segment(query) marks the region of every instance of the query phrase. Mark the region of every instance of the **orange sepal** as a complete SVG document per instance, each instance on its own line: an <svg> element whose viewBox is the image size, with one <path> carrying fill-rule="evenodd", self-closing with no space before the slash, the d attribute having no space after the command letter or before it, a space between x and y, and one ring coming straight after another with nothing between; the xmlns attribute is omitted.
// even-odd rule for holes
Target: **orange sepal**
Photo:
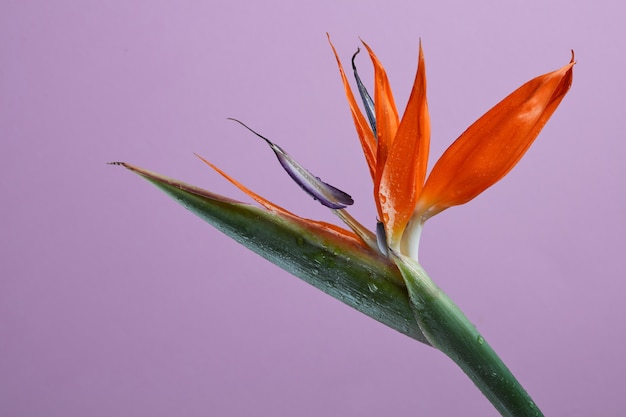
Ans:
<svg viewBox="0 0 626 417"><path fill-rule="evenodd" d="M403 232L414 211L416 204L424 183L427 167L430 138L430 124L426 94L426 70L422 47L420 41L418 68L411 94L394 140L390 147L380 181L379 192L380 205L388 239L391 247L396 246L399 242Z"/></svg>
<svg viewBox="0 0 626 417"><path fill-rule="evenodd" d="M378 212L381 217L383 214L378 196L381 177L388 153L396 134L399 123L399 119L397 110L388 78L384 68L370 47L363 40L362 42L368 52L374 68L374 97L376 121L376 128L378 139L378 143L376 157L376 176L374 180L374 193Z"/></svg>
<svg viewBox="0 0 626 417"><path fill-rule="evenodd" d="M570 63L557 70L532 79L520 87L491 109L467 129L445 152L432 169L418 202L418 214L427 218L449 207L466 203L495 183L510 171L525 153L568 91L572 83L574 59L573 53Z"/></svg>
<svg viewBox="0 0 626 417"><path fill-rule="evenodd" d="M356 101L346 76L341 62L335 48L330 39L330 35L327 34L328 40L337 62L348 102L359 139L373 180L375 179L376 165L376 150L377 144L372 131L366 119L362 113Z"/></svg>
<svg viewBox="0 0 626 417"><path fill-rule="evenodd" d="M362 42L368 52L374 68L374 97L376 121L376 128L378 137L377 160L377 171L379 175L390 147L395 137L399 123L399 119L397 110L388 78L384 68L370 47L363 40Z"/></svg>

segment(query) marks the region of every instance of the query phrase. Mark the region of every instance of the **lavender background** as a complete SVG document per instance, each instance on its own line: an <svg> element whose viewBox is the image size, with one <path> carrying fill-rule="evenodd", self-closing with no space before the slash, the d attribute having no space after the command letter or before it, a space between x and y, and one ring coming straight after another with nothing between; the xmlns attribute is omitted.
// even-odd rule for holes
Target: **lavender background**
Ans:
<svg viewBox="0 0 626 417"><path fill-rule="evenodd" d="M497 416L489 404L448 358L354 311L240 247L130 173L104 163L122 159L236 198L246 198L191 155L199 152L262 195L304 216L334 221L331 215L292 185L264 144L225 117L238 117L277 142L318 175L354 195L353 215L372 225L374 214L370 182L325 33L329 31L346 65L361 36L370 43L387 68L400 109L404 107L414 75L419 36L425 45L433 133L432 162L473 120L526 80L566 64L574 48L577 59L573 88L528 154L509 176L470 204L449 210L427 223L420 257L430 273L473 320L548 416L623 416L625 317L623 252L626 247L624 75L626 43L621 1L315 1L59 1L1 0L0 5L0 236L0 416L31 416ZM359 57L364 80L372 79L368 59Z"/></svg>

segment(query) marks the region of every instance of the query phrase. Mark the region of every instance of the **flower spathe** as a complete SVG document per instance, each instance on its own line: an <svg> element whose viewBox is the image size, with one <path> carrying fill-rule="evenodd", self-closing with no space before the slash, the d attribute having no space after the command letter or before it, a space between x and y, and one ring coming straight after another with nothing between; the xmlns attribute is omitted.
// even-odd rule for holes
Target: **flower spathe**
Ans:
<svg viewBox="0 0 626 417"><path fill-rule="evenodd" d="M374 67L374 97L373 102L357 74L353 59L353 67L360 94L369 117L364 116L353 93L335 48L330 44L336 59L353 120L373 182L374 196L379 219L383 226L378 231L379 238L395 253L409 256L417 260L420 233L424 222L431 217L450 207L466 203L497 182L512 169L528 149L570 88L572 82L574 59L573 52L570 62L557 70L537 77L524 84L492 108L469 127L443 154L426 177L431 131L426 92L426 68L423 49L420 41L417 71L409 99L401 118L398 112L386 72L370 46L363 42ZM289 175L311 196L336 212L356 233L366 246L372 247L372 233L366 230L342 209L352 202L348 195L311 174L273 142L253 131L268 143ZM250 195L239 183L218 170L221 174ZM277 206L263 204L269 209L287 211Z"/></svg>

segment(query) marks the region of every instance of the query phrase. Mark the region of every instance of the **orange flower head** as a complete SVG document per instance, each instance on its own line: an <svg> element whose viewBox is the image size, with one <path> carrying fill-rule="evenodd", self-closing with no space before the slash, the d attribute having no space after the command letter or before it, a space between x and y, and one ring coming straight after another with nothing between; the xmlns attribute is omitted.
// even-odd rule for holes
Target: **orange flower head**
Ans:
<svg viewBox="0 0 626 417"><path fill-rule="evenodd" d="M435 165L426 180L430 135L430 125L426 95L426 71L423 50L420 42L417 72L411 93L403 115L399 118L386 72L371 48L363 43L369 54L374 68L374 99L372 105L353 64L360 94L367 112L375 114L375 119L369 126L358 105L335 49L331 43L338 65L350 109L374 184L374 195L379 217L383 224L386 243L391 250L417 257L417 248L422 225L429 218L450 207L466 203L494 184L510 171L528 149L569 89L572 83L574 59L573 54L569 63L555 71L537 77L523 85L500 102L474 123L449 147Z"/></svg>
<svg viewBox="0 0 626 417"><path fill-rule="evenodd" d="M419 240L424 221L450 207L466 203L497 182L513 168L525 153L556 109L572 84L574 60L573 52L570 62L557 70L537 77L524 84L492 108L469 127L443 154L426 177L431 132L426 93L426 67L421 41L419 47L417 72L407 104L400 119L386 72L370 46L363 42L374 67L374 99L369 94L358 74L354 60L359 50L352 57L353 72L367 118L361 111L334 46L330 43L335 56L353 120L373 182L374 196L379 219L375 235L360 224L344 210L354 202L349 195L312 174L279 146L236 120L265 141L288 174L306 192L325 206L331 208L355 233L324 223L303 219L313 225L321 225L342 235L351 241L358 241L370 248L387 254L388 250L417 259ZM262 198L209 163L218 172L266 208L293 217L298 217Z"/></svg>

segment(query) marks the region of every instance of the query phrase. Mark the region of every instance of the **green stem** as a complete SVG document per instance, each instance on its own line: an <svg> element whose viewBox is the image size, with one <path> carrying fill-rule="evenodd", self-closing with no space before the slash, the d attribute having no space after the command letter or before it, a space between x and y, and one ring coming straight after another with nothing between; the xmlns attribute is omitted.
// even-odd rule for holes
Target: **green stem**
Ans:
<svg viewBox="0 0 626 417"><path fill-rule="evenodd" d="M543 417L542 413L515 377L468 319L446 294L438 288L418 263L402 255L395 255L395 260L402 274L407 286L415 317L423 333L431 344L440 350L456 362L500 413L504 417Z"/></svg>

